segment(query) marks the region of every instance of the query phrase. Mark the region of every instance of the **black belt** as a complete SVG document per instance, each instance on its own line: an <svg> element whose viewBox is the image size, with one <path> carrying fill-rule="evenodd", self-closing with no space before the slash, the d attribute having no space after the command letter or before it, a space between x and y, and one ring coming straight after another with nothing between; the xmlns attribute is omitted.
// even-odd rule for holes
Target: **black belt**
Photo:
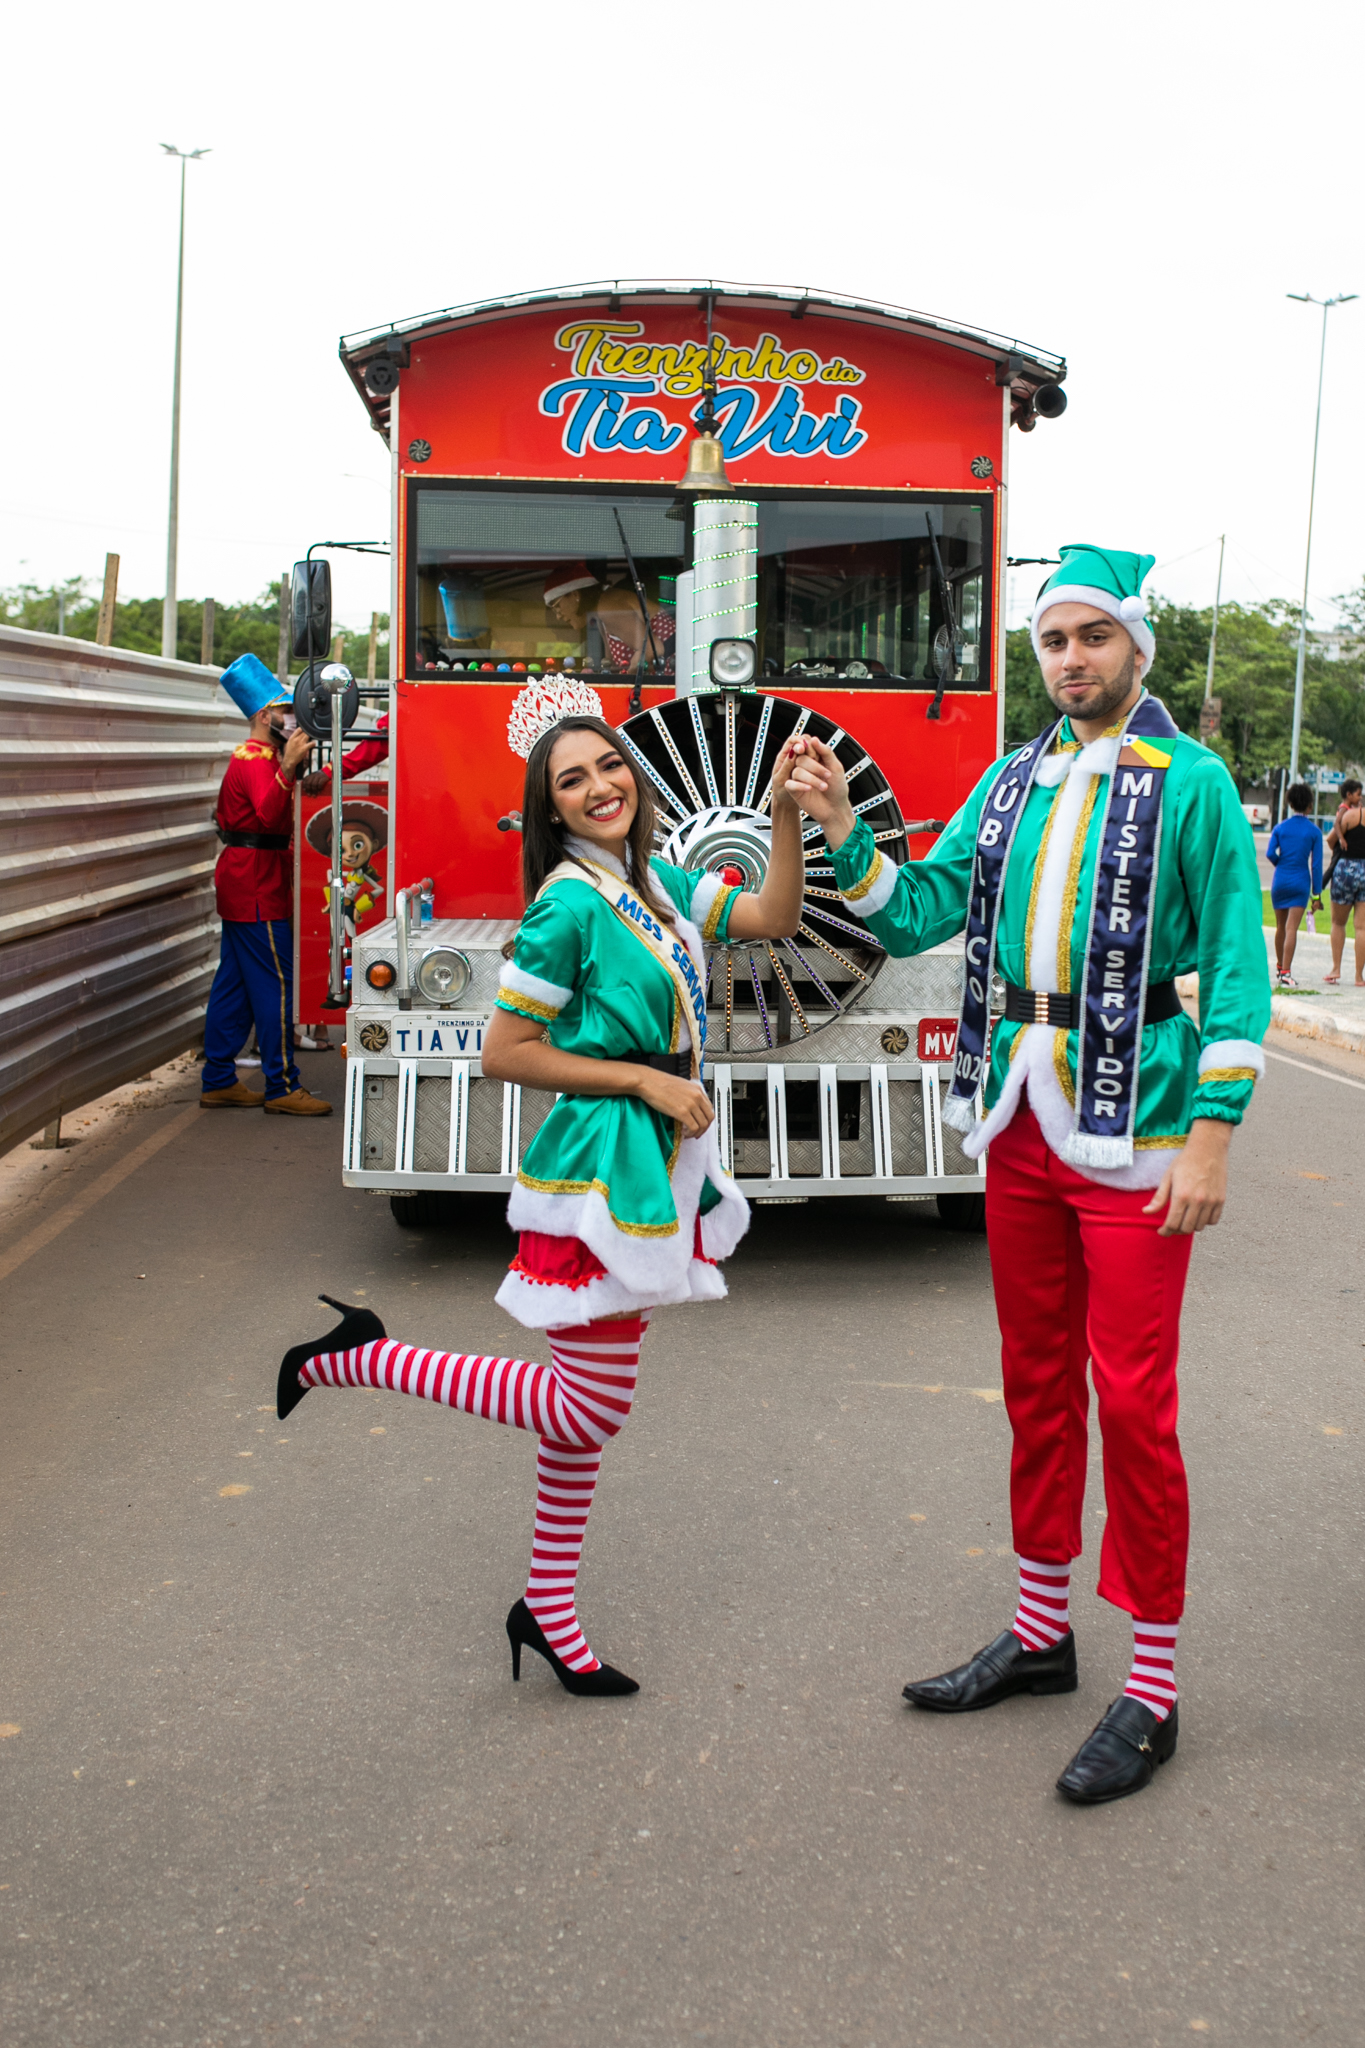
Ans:
<svg viewBox="0 0 1365 2048"><path fill-rule="evenodd" d="M219 825L217 835L225 847L263 850L287 850L291 843L291 835L238 833L226 831Z"/></svg>
<svg viewBox="0 0 1365 2048"><path fill-rule="evenodd" d="M618 1060L628 1063L646 1065L658 1071L674 1075L685 1079L691 1076L691 1052L667 1053L651 1053L638 1049L631 1049L614 1056Z"/></svg>
<svg viewBox="0 0 1365 2048"><path fill-rule="evenodd" d="M1024 989L1005 983L1005 1020L1013 1023L1036 1024L1071 1030L1080 1028L1082 997L1078 992L1061 993ZM1148 985L1143 1015L1143 1025L1156 1023L1181 1015L1183 1009L1174 980Z"/></svg>

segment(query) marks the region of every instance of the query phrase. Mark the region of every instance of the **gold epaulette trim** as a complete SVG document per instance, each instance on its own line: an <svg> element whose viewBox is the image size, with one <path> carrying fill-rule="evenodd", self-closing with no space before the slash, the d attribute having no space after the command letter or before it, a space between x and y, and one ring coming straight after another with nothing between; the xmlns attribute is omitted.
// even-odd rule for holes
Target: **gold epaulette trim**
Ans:
<svg viewBox="0 0 1365 2048"><path fill-rule="evenodd" d="M560 1014L560 1009L542 1002L519 991L504 986L499 987L496 998L496 1006L515 1011L536 1021L554 1022Z"/></svg>
<svg viewBox="0 0 1365 2048"><path fill-rule="evenodd" d="M702 929L702 938L707 941L714 941L723 917L732 898L742 892L738 885L724 885L717 893L704 922Z"/></svg>
<svg viewBox="0 0 1365 2048"><path fill-rule="evenodd" d="M846 888L840 888L840 894L846 902L855 903L863 899L870 891L879 877L884 866L884 857L879 848L874 854L872 862L862 877L855 883Z"/></svg>

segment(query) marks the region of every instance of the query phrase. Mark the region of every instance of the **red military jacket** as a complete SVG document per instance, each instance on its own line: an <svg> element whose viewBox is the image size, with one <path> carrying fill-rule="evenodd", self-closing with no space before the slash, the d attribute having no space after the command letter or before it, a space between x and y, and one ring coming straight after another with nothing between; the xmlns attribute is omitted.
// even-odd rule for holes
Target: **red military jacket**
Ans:
<svg viewBox="0 0 1365 2048"><path fill-rule="evenodd" d="M378 719L375 729L342 757L343 780L363 777L363 773L387 760L389 750L388 717L386 713ZM322 771L330 777L330 764Z"/></svg>
<svg viewBox="0 0 1365 2048"><path fill-rule="evenodd" d="M214 870L218 914L223 921L289 920L292 916L292 856L287 846L293 828L293 783L280 772L278 751L271 745L249 740L235 749L220 789L214 818L225 833L282 836L286 844L279 848L223 847Z"/></svg>

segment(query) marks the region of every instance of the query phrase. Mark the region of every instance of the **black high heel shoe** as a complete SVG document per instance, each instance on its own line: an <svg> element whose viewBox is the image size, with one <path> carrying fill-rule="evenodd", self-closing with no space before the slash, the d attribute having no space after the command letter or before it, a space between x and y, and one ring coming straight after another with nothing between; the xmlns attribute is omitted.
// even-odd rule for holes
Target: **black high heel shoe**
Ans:
<svg viewBox="0 0 1365 2048"><path fill-rule="evenodd" d="M323 1339L294 1346L285 1355L279 1371L277 1390L277 1418L282 1421L298 1404L309 1389L298 1381L298 1373L307 1361L320 1353L342 1351L385 1338L387 1333L380 1319L370 1309L353 1307L326 1295L317 1298L343 1313L343 1321Z"/></svg>
<svg viewBox="0 0 1365 2048"><path fill-rule="evenodd" d="M549 1644L538 1621L522 1597L512 1608L507 1617L506 1628L511 1647L514 1683L520 1679L521 1650L524 1645L534 1650L550 1664L563 1687L572 1694L583 1696L621 1696L639 1692L639 1683L604 1663L592 1672L577 1672L565 1665Z"/></svg>

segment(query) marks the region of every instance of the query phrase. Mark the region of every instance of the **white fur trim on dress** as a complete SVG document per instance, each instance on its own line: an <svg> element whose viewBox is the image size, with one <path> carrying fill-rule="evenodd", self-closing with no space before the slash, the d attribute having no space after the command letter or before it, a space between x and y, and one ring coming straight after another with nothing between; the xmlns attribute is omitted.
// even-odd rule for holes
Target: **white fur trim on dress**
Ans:
<svg viewBox="0 0 1365 2048"><path fill-rule="evenodd" d="M513 961L503 964L499 977L500 983L517 993L521 994L540 1004L560 1010L568 1004L574 993L573 988L554 984L519 967Z"/></svg>
<svg viewBox="0 0 1365 2048"><path fill-rule="evenodd" d="M1030 1106L1049 1148L1082 1176L1099 1184L1126 1189L1143 1189L1157 1186L1178 1152L1178 1147L1146 1147L1134 1153L1131 1165L1108 1166L1080 1157L1070 1157L1067 1147L1074 1142L1074 1110L1060 1086L1053 1062L1054 1027L1036 1025L1025 1028L1023 1045L1013 1059L998 1100L988 1117L964 1140L963 1151L974 1160L1012 1119L1026 1087Z"/></svg>
<svg viewBox="0 0 1365 2048"><path fill-rule="evenodd" d="M1040 639L1040 622L1046 611L1056 605L1066 603L1088 604L1104 612L1125 627L1143 659L1144 669L1150 669L1155 652L1155 638L1145 616L1145 602L1139 597L1119 598L1111 592L1096 587L1059 585L1045 590L1035 606L1029 625L1034 652L1041 658Z"/></svg>
<svg viewBox="0 0 1365 2048"><path fill-rule="evenodd" d="M626 1308L723 1297L727 1289L718 1270L693 1257L696 1220L703 1182L709 1178L723 1199L702 1221L702 1243L707 1259L727 1257L743 1236L749 1224L749 1204L721 1163L715 1123L700 1138L684 1139L673 1171L672 1190L679 1227L666 1237L637 1237L617 1229L602 1195L595 1188L583 1193L557 1194L516 1184L506 1211L510 1227L580 1238L603 1264ZM565 1320L565 1303L549 1298L559 1293L579 1304L572 1321L613 1310L593 1307L592 1286L604 1296L615 1292L600 1281L584 1289L549 1290L509 1272L498 1292L496 1301L529 1327L546 1327Z"/></svg>
<svg viewBox="0 0 1365 2048"><path fill-rule="evenodd" d="M1264 1076L1264 1055L1261 1047L1254 1042L1245 1040L1212 1041L1200 1051L1198 1071L1201 1076L1210 1069L1251 1068L1259 1079Z"/></svg>
<svg viewBox="0 0 1365 2048"><path fill-rule="evenodd" d="M728 886L718 874L703 874L694 889L689 906L689 916L693 924L700 929L705 924L706 918L719 893Z"/></svg>

